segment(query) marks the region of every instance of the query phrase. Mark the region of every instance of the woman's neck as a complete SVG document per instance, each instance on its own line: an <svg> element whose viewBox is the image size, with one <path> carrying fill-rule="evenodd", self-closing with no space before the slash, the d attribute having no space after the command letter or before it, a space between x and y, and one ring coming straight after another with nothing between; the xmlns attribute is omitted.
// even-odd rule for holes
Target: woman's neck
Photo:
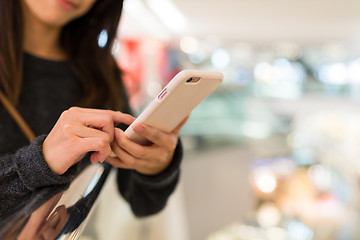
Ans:
<svg viewBox="0 0 360 240"><path fill-rule="evenodd" d="M59 39L61 31L61 27L52 26L48 26L32 15L29 9L24 9L24 50L29 53L36 56L51 60L65 60L66 56L65 52L61 48L59 43Z"/></svg>

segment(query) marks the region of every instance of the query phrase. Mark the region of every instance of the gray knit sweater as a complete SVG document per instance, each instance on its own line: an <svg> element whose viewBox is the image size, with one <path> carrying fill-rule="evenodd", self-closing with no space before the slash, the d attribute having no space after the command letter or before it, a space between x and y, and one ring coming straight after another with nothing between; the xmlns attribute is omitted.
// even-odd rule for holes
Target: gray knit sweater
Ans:
<svg viewBox="0 0 360 240"><path fill-rule="evenodd" d="M50 61L26 54L24 54L24 73L22 93L17 108L23 117L38 137L30 144L16 124L1 104L0 105L0 217L5 216L24 206L35 196L39 199L44 189L48 188L56 192L67 187L78 173L89 164L88 158L70 168L66 173L60 176L53 173L47 165L42 153L42 145L43 141L63 111L75 105L82 91L80 83L76 78L67 61ZM118 188L120 192L129 203L136 216L145 216L158 212L164 207L169 196L173 191L178 181L179 175L179 167L182 155L181 146L179 142L171 165L163 172L156 176L145 176L132 170L118 169ZM123 112L130 112L127 103ZM126 101L125 93L121 93Z"/></svg>

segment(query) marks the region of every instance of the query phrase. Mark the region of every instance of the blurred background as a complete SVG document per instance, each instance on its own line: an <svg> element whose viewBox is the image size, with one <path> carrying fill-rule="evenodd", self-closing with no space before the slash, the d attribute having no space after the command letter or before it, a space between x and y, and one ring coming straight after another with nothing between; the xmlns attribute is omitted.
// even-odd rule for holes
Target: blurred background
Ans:
<svg viewBox="0 0 360 240"><path fill-rule="evenodd" d="M81 239L174 240L300 240L359 239L360 214L359 210L360 138L360 0L301 0L222 0L125 0L117 41L113 47L113 52L123 73L133 109L139 113L176 73L183 69L217 70L224 74L224 83L193 111L190 119L181 132L185 152L180 183L164 211L156 216L143 219L134 218L124 201L119 198L111 177ZM105 32L99 35L99 45L106 44L107 37Z"/></svg>

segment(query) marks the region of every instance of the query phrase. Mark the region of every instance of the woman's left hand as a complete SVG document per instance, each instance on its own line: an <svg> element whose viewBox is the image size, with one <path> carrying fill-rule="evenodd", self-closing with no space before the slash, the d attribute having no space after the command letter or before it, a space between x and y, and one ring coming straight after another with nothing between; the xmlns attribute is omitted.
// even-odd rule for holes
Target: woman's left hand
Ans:
<svg viewBox="0 0 360 240"><path fill-rule="evenodd" d="M133 128L135 132L149 140L152 144L148 146L142 146L128 139L124 132L116 127L115 132L115 138L111 146L112 150L117 157L109 157L105 160L116 168L133 169L140 173L147 175L155 175L166 169L171 163L176 146L178 142L178 135L182 127L186 123L187 117L170 133L165 132L140 123Z"/></svg>

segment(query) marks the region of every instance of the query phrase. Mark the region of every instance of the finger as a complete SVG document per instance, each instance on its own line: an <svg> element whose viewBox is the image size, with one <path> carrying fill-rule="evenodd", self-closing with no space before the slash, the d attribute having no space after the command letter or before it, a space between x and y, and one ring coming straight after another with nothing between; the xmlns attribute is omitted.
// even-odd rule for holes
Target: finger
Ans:
<svg viewBox="0 0 360 240"><path fill-rule="evenodd" d="M99 162L97 161L103 162L106 158L108 156L108 152L110 147L106 145L110 145L113 139L113 136L111 136L107 133L93 128L81 126L81 127L76 126L72 125L69 125L65 130L65 134L68 133L71 135L75 135L77 137L82 139L78 141L82 144L91 144L86 146L87 147L92 150L87 150L90 151L98 151L91 155L90 160L92 163ZM95 143L98 144L93 149L91 143L88 142L90 138L92 142L97 140L94 139L98 139L101 143ZM98 146L103 146L101 145L105 146L102 149L97 147Z"/></svg>
<svg viewBox="0 0 360 240"><path fill-rule="evenodd" d="M148 173L151 174L150 169L152 169L152 165L146 161L142 160L137 160L136 164L129 164L125 162L121 159L116 157L108 157L106 160L108 163L117 168L130 169L131 169L135 170L139 172L143 172L144 174Z"/></svg>
<svg viewBox="0 0 360 240"><path fill-rule="evenodd" d="M85 126L98 129L107 133L111 136L113 137L114 133L114 122L111 116L110 115L100 114L84 113L79 116L81 123Z"/></svg>
<svg viewBox="0 0 360 240"><path fill-rule="evenodd" d="M108 133L112 138L114 133L113 131L114 126L120 122L127 124L131 124L135 118L130 115L121 113L122 112L117 112L109 110L88 109L82 108L74 107L63 112L61 118L64 123L73 122L79 123L79 124L90 127L95 128Z"/></svg>
<svg viewBox="0 0 360 240"><path fill-rule="evenodd" d="M106 141L110 143L113 139L113 135L112 135L108 133L92 127L81 126L71 125L73 124L69 124L65 126L63 130L65 135L66 134L73 135L82 138L102 138Z"/></svg>
<svg viewBox="0 0 360 240"><path fill-rule="evenodd" d="M119 153L124 154L123 152L125 152L130 155L135 157L136 158L146 159L150 157L148 153L151 153L151 148L140 145L128 139L124 132L123 131L119 129L115 129L115 137L116 143L112 144L112 148L115 154L119 157L120 157Z"/></svg>
<svg viewBox="0 0 360 240"><path fill-rule="evenodd" d="M114 125L116 125L119 121L123 123L128 124L130 125L134 120L135 118L130 115L119 113L121 116L120 115L117 119L112 117L119 115L117 114L116 114L112 116L103 114L99 114L85 113L81 115L80 120L83 124L92 128L95 128L105 132L108 133L111 138L111 142L113 140L114 132ZM122 119L121 121L119 120Z"/></svg>
<svg viewBox="0 0 360 240"><path fill-rule="evenodd" d="M90 156L90 160L92 163L99 162L97 161L102 162L109 156L111 152L111 148L109 142L105 141L104 139L98 138L83 138L77 142L77 148L78 154L82 154L90 152L95 152Z"/></svg>
<svg viewBox="0 0 360 240"><path fill-rule="evenodd" d="M90 113L94 110L86 110L79 108L72 108L69 110L67 110L63 112L60 118L62 123L65 130L70 127L80 126L84 126L98 129L102 131L106 132L111 136L113 137L114 132L113 127L114 129L114 123L109 115L102 114L98 114Z"/></svg>
<svg viewBox="0 0 360 240"><path fill-rule="evenodd" d="M177 137L173 137L176 136L172 133L167 133L155 128L150 127L143 124L139 123L133 129L136 133L144 137L153 143L157 145L167 147L165 148L171 149L175 147L177 142Z"/></svg>
<svg viewBox="0 0 360 240"><path fill-rule="evenodd" d="M90 162L94 164L94 163L99 162L104 162L109 155L110 157L110 154L104 154L100 152L95 152L91 154L90 158Z"/></svg>
<svg viewBox="0 0 360 240"><path fill-rule="evenodd" d="M190 116L188 116L184 118L179 124L172 132L176 134L177 135L178 135L181 129L186 123L188 120Z"/></svg>
<svg viewBox="0 0 360 240"><path fill-rule="evenodd" d="M145 159L150 158L147 156L150 151L151 153L151 148L142 146L128 139L124 132L120 129L116 129L115 132L115 140L111 146L116 156L120 158L124 161L129 164L133 164L136 160L141 159Z"/></svg>
<svg viewBox="0 0 360 240"><path fill-rule="evenodd" d="M133 116L129 114L125 114L120 112L115 112L114 117L113 115L114 123L115 121L116 125L122 123L127 124L125 125L129 125L132 124L135 120L136 118Z"/></svg>
<svg viewBox="0 0 360 240"><path fill-rule="evenodd" d="M124 150L118 147L116 148L112 147L114 148L112 148L117 158L121 159L123 162L129 165L134 165L137 160L136 158Z"/></svg>
<svg viewBox="0 0 360 240"><path fill-rule="evenodd" d="M144 146L138 144L128 139L124 132L119 129L116 129L115 134L115 140L112 145L112 149L115 153L115 155L125 159L126 160L127 155L119 155L125 153L135 158L135 163L140 163L139 160L141 161L148 162L155 159L159 160L164 160L168 158L170 152L176 147L177 141L176 137L170 139L168 142L173 142L167 149L163 146L158 145ZM122 152L116 152L120 150ZM131 159L130 157L130 161L132 161Z"/></svg>
<svg viewBox="0 0 360 240"><path fill-rule="evenodd" d="M117 168L130 169L135 169L135 166L131 164L128 164L121 159L117 157L108 157L105 161L112 165L113 166Z"/></svg>
<svg viewBox="0 0 360 240"><path fill-rule="evenodd" d="M106 115L110 116L113 121L113 123L117 124L122 123L129 125L135 120L135 117L134 117L129 114L123 113L119 111L106 110L100 109L83 108L77 107L73 107L69 109L71 111L84 113L91 114L102 115Z"/></svg>

